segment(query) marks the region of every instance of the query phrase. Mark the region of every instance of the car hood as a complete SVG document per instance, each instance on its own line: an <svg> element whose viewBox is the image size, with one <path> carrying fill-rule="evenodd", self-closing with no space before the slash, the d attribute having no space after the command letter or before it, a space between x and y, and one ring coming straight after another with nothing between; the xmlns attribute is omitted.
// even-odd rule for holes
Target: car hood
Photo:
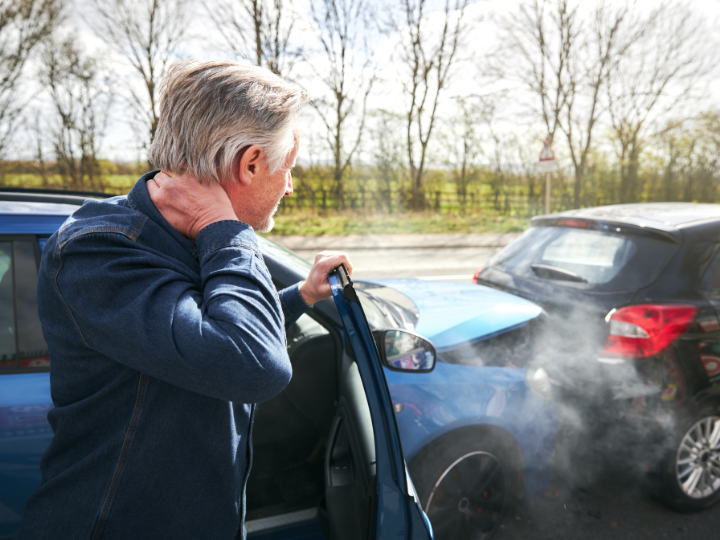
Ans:
<svg viewBox="0 0 720 540"><path fill-rule="evenodd" d="M364 281L394 289L411 299L418 309L419 315L415 328L416 333L430 339L439 351L454 348L464 343L480 341L518 327L539 316L542 310L539 306L521 298L488 287L471 284L429 281L413 279L364 279Z"/></svg>

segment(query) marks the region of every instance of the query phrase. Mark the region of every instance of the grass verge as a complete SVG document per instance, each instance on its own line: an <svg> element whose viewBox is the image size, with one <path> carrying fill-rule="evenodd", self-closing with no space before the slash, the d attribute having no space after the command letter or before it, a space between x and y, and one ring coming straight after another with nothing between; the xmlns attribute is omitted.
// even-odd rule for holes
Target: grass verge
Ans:
<svg viewBox="0 0 720 540"><path fill-rule="evenodd" d="M418 213L368 215L351 213L333 214L322 216L306 213L299 213L276 215L272 235L336 235L359 234L402 234L425 233L495 233L522 232L529 226L530 218L512 216L440 214L417 212Z"/></svg>

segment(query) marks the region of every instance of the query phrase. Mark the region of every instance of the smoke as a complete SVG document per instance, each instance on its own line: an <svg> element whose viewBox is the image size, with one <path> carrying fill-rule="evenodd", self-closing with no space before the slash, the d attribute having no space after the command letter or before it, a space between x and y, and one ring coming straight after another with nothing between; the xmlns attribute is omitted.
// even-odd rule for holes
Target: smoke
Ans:
<svg viewBox="0 0 720 540"><path fill-rule="evenodd" d="M657 472L673 438L675 427L672 414L668 414L668 409L684 400L685 384L671 348L658 357L630 360L603 357L602 346L607 338L607 327L602 314L583 310L546 313L534 328L531 358L527 368L544 370L547 375L548 399L556 413L559 427L552 467L556 477L571 488L587 489L601 481L611 472L624 471L641 483Z"/></svg>

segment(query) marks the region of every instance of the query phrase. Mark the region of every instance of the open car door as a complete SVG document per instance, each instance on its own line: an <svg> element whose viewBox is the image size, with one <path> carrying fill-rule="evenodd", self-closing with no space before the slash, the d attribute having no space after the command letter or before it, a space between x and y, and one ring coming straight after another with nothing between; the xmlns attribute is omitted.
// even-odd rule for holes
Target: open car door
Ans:
<svg viewBox="0 0 720 540"><path fill-rule="evenodd" d="M325 460L325 481L327 516L332 539L337 540L397 539L432 540L431 527L418 502L406 468L389 391L373 336L356 292L344 266L340 266L330 277L333 298L343 324L354 358L343 359L338 405L328 442ZM352 509L363 508L362 518Z"/></svg>

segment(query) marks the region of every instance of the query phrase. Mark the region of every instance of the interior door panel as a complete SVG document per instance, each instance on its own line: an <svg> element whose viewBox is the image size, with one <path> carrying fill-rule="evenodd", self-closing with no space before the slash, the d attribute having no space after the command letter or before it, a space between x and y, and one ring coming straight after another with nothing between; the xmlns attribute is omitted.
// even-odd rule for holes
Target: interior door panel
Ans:
<svg viewBox="0 0 720 540"><path fill-rule="evenodd" d="M341 379L339 404L330 434L325 463L326 500L330 533L332 540L361 540L365 538L370 525L368 511L372 506L367 499L372 499L371 487L375 476L375 445L371 415L357 364L344 354Z"/></svg>

